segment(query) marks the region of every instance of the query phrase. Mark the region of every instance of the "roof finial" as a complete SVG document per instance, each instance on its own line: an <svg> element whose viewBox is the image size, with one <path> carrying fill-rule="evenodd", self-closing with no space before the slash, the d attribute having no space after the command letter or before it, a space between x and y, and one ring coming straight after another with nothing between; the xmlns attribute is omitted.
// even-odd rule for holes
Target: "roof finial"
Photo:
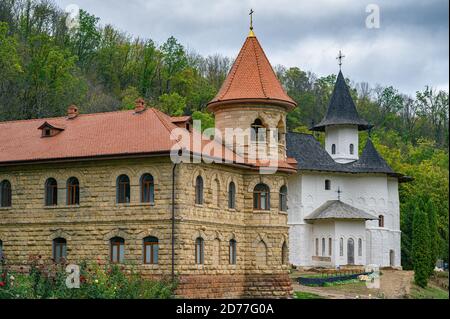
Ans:
<svg viewBox="0 0 450 319"><path fill-rule="evenodd" d="M339 68L341 72L342 60L344 57L345 59L345 55L342 55L341 49L340 51L339 49L339 54L337 58L335 59L339 60Z"/></svg>
<svg viewBox="0 0 450 319"><path fill-rule="evenodd" d="M249 37L255 37L255 35L253 31L253 15L254 11L255 10L251 9L249 14L250 16L250 28Z"/></svg>
<svg viewBox="0 0 450 319"><path fill-rule="evenodd" d="M336 191L338 195L338 199L340 202L341 198L341 194L342 192L339 186L337 191Z"/></svg>

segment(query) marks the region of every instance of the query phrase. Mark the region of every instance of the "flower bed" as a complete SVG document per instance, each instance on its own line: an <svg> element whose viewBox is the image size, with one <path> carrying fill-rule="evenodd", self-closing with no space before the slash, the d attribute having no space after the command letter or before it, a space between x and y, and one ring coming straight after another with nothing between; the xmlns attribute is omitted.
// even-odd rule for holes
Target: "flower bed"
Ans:
<svg viewBox="0 0 450 319"><path fill-rule="evenodd" d="M84 262L80 264L80 287L69 289L66 284L66 279L68 275L65 270L67 265L61 264L49 264L45 265L41 262L39 256L31 259L30 271L26 273L14 272L9 271L7 266L3 265L0 277L0 299L158 299L163 299L172 298L175 285L168 280L148 280L144 279L133 270L125 270L123 266L97 263L88 263Z"/></svg>

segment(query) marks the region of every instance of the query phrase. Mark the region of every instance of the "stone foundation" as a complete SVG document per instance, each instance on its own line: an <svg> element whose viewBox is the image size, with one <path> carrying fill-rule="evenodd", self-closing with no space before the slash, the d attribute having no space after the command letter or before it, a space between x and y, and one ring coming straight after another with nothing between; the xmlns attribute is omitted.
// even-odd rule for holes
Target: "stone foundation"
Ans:
<svg viewBox="0 0 450 319"><path fill-rule="evenodd" d="M250 275L186 275L178 277L179 283L176 291L176 295L181 298L187 298L192 299L196 298L207 299L238 298L289 298L293 295L293 290L291 285L291 281L288 274L254 274Z"/></svg>

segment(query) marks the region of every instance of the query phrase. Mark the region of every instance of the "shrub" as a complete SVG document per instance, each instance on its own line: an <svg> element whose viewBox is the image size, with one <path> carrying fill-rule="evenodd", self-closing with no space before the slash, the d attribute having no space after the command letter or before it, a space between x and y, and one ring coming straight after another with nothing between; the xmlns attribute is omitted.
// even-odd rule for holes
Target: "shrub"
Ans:
<svg viewBox="0 0 450 319"><path fill-rule="evenodd" d="M163 299L172 298L176 283L171 283L168 279L156 280L147 280L143 278L130 266L127 271L123 266L115 265L101 265L97 263L89 263L83 262L80 266L80 288L76 289L69 289L66 285L66 279L68 275L65 270L66 264L52 264L44 265L39 257L31 260L29 273L24 274L11 272L5 267L0 279L0 299Z"/></svg>

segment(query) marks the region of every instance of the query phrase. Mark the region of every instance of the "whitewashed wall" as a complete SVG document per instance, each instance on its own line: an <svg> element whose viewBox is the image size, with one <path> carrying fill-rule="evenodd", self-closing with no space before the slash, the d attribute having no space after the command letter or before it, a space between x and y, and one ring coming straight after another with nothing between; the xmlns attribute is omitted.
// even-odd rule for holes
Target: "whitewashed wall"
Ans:
<svg viewBox="0 0 450 319"><path fill-rule="evenodd" d="M290 260L293 265L308 266L313 265L311 257L314 253L314 235L319 233L311 224L305 223L304 218L328 200L336 200L338 186L342 191L341 200L348 204L364 210L376 216L383 215L385 219L385 227L379 229L377 220L365 222L361 222L362 227L349 223L345 226L340 224L337 226L347 238L351 236L364 238L364 246L362 259L358 259L357 248L357 240L355 240L355 263L376 264L383 266L389 266L390 262L389 254L390 250L394 250L395 260L395 266L400 266L400 226L398 184L397 178L389 178L384 174L372 175L308 172L302 172L290 177L289 182L288 207L290 231ZM344 253L343 259L332 260L334 264L346 264L348 254ZM331 180L331 190L325 190L325 179ZM339 253L337 235L334 239L336 253ZM347 248L345 239L344 250ZM365 234L360 233L363 229Z"/></svg>
<svg viewBox="0 0 450 319"><path fill-rule="evenodd" d="M337 126L330 126L326 127L325 144L325 149L336 162L343 163L347 163L353 161L358 160L358 150L359 142L358 127L355 125L341 125ZM350 154L350 144L354 144L354 154ZM332 154L332 144L336 145L336 154Z"/></svg>

